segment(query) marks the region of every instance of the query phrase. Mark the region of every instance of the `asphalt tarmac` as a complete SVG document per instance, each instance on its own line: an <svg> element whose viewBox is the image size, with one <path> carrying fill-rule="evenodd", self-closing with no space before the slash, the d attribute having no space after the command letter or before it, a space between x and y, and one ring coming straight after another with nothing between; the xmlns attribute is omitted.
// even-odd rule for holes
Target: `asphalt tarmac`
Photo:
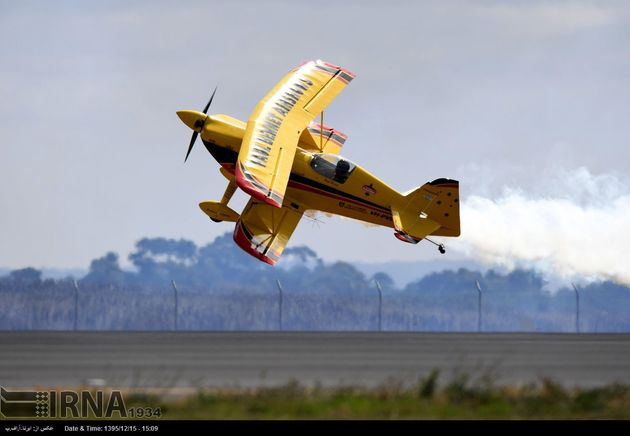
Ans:
<svg viewBox="0 0 630 436"><path fill-rule="evenodd" d="M595 386L617 382L630 384L630 334L535 334L519 333L497 334L413 333L325 332L0 332L0 385L4 387L67 387L90 386L196 389L202 387L255 387L282 384L294 380L307 385L318 383L324 386L351 385L373 386L392 380L411 384L435 368L440 370L442 382L462 374L468 374L473 380L488 376L498 384L518 384L540 381L544 376L569 386Z"/></svg>

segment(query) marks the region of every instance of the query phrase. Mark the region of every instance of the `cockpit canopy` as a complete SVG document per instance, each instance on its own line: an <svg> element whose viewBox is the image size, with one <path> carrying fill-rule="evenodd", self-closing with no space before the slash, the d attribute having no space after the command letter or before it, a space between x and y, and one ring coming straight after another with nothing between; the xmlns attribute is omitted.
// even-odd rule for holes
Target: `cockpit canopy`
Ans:
<svg viewBox="0 0 630 436"><path fill-rule="evenodd" d="M340 156L335 154L314 154L311 160L310 164L314 171L323 176L339 183L344 183L353 171L356 165Z"/></svg>

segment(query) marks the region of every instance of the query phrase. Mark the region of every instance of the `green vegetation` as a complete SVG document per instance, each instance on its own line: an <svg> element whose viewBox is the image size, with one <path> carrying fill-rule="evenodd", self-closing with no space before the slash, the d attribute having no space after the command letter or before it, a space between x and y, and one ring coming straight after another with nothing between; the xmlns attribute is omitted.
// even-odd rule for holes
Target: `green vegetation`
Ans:
<svg viewBox="0 0 630 436"><path fill-rule="evenodd" d="M157 396L137 395L127 395L129 405L161 407L164 419L630 419L630 388L623 385L613 385L596 388L568 389L550 380L543 380L539 383L519 387L495 386L488 379L472 382L464 375L456 377L444 386L438 386L438 372L434 371L411 387L393 381L375 388L342 387L328 388L319 386L307 387L294 382L278 387L200 391L196 394L175 400L161 399Z"/></svg>

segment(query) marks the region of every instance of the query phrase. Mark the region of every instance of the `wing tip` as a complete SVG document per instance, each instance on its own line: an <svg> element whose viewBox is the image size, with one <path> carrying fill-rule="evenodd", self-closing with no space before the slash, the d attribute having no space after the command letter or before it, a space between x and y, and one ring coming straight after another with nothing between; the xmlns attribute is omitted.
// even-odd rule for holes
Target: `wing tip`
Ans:
<svg viewBox="0 0 630 436"><path fill-rule="evenodd" d="M277 262L277 259L274 259L260 252L254 248L250 238L249 239L246 233L246 229L240 221L237 221L233 235L233 239L237 245L247 253L256 258L274 267Z"/></svg>
<svg viewBox="0 0 630 436"><path fill-rule="evenodd" d="M347 77L344 78L349 82L355 78L356 78L356 74L349 70L349 69L321 60L317 60L320 62L324 64L329 67L337 69L344 73Z"/></svg>
<svg viewBox="0 0 630 436"><path fill-rule="evenodd" d="M356 74L348 69L326 61L319 59L307 59L302 62L291 71L295 71L310 63L320 64L325 66L331 68L339 70L343 73L343 80L348 83L356 78Z"/></svg>

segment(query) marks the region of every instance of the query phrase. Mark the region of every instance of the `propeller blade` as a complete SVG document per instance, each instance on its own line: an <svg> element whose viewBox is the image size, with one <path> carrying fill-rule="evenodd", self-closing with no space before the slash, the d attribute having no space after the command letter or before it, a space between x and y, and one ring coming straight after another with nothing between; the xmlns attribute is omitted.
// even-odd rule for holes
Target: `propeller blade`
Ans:
<svg viewBox="0 0 630 436"><path fill-rule="evenodd" d="M210 98L210 99L205 107L203 111L204 114L207 114L207 112L213 100L215 94L218 87L219 86L216 86Z"/></svg>
<svg viewBox="0 0 630 436"><path fill-rule="evenodd" d="M194 131L192 136L191 139L187 153L185 158L185 162L186 162L191 152L198 135L198 131Z"/></svg>
<svg viewBox="0 0 630 436"><path fill-rule="evenodd" d="M188 149L184 162L186 162L192 150L196 140L199 132L194 129L203 129L204 119L197 119L193 124L192 120L194 120L195 114L191 111L179 111L178 114L184 123L185 123L194 130ZM216 92L218 85L214 90L208 102L203 110L203 114L207 114L209 108L212 102Z"/></svg>

